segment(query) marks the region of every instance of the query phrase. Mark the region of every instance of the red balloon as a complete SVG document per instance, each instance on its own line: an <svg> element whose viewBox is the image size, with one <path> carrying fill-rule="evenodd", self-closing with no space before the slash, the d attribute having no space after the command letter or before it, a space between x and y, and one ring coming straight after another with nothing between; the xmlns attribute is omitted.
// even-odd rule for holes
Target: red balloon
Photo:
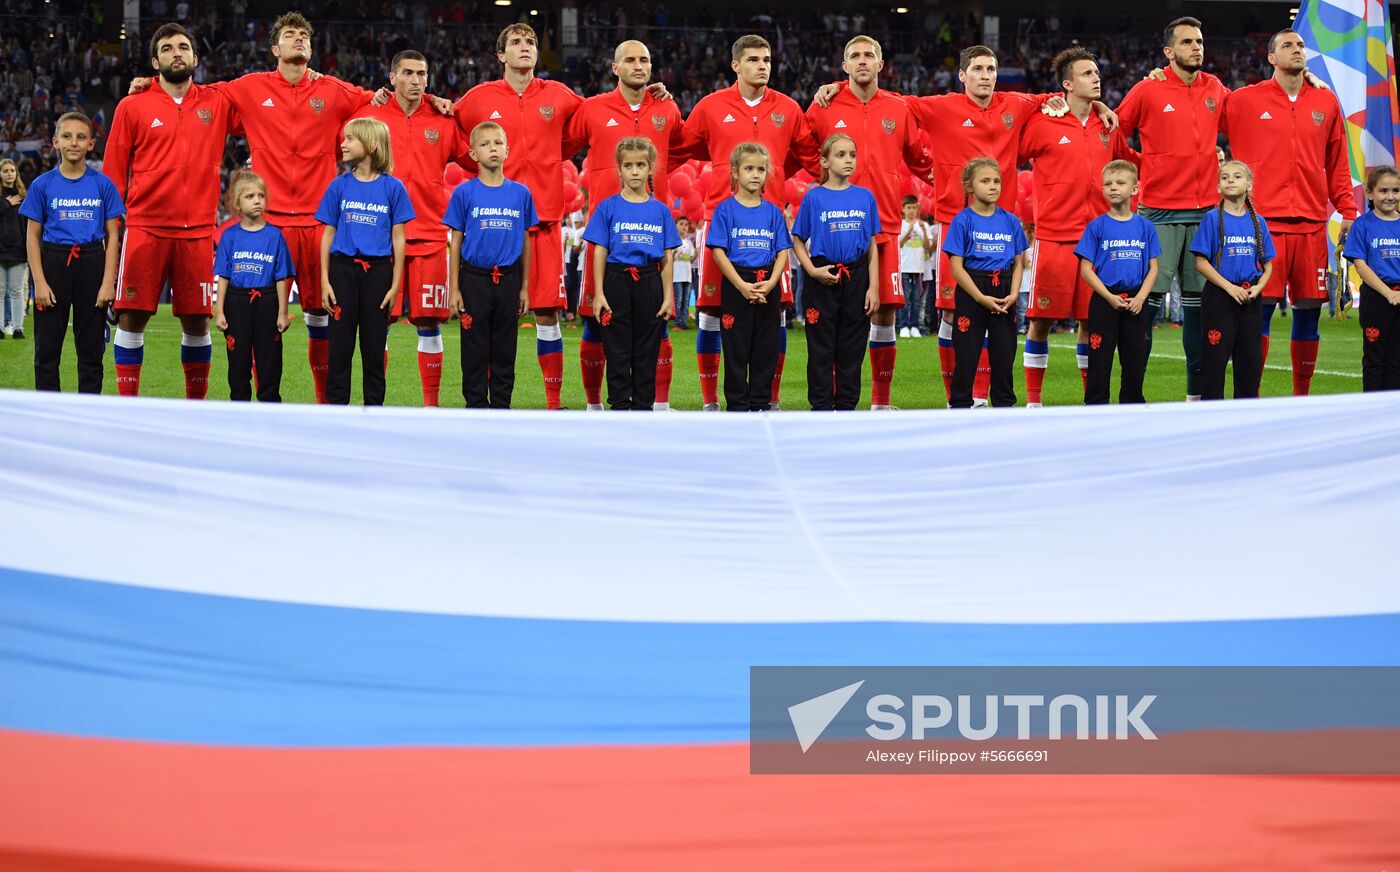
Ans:
<svg viewBox="0 0 1400 872"><path fill-rule="evenodd" d="M564 181L577 181L579 174L578 169L571 160L564 160L561 165Z"/></svg>
<svg viewBox="0 0 1400 872"><path fill-rule="evenodd" d="M699 176L696 178L694 188L698 189L702 195L709 192L713 177L713 171L711 165L706 165L700 172Z"/></svg>
<svg viewBox="0 0 1400 872"><path fill-rule="evenodd" d="M698 170L691 164L693 163L689 161L676 168L672 175L679 173L688 176L693 183L698 175Z"/></svg>
<svg viewBox="0 0 1400 872"><path fill-rule="evenodd" d="M684 198L692 189L694 185L694 179L689 175L679 170L669 175L670 192L673 197Z"/></svg>
<svg viewBox="0 0 1400 872"><path fill-rule="evenodd" d="M899 192L901 197L918 194L918 189L912 174L901 179Z"/></svg>
<svg viewBox="0 0 1400 872"><path fill-rule="evenodd" d="M566 211L570 212L579 211L584 207L585 201L584 195L580 194L567 204Z"/></svg>
<svg viewBox="0 0 1400 872"><path fill-rule="evenodd" d="M808 185L816 181L816 180L809 172L804 169L800 169L791 177L804 185Z"/></svg>
<svg viewBox="0 0 1400 872"><path fill-rule="evenodd" d="M571 181L565 181L563 184L563 200L565 204L569 204L580 198L580 189L579 185Z"/></svg>
<svg viewBox="0 0 1400 872"><path fill-rule="evenodd" d="M1034 173L1029 170L1022 170L1018 172L1018 190L1022 192L1033 193L1035 189L1034 182Z"/></svg>
<svg viewBox="0 0 1400 872"><path fill-rule="evenodd" d="M444 182L454 188L464 180L466 175L465 170L459 165L455 163L450 163L445 167L444 174Z"/></svg>
<svg viewBox="0 0 1400 872"><path fill-rule="evenodd" d="M926 195L919 198L919 208L921 215L930 215L934 214L935 201L933 195Z"/></svg>
<svg viewBox="0 0 1400 872"><path fill-rule="evenodd" d="M795 206L799 203L803 193L803 187L793 178L788 178L785 183L785 196L786 202Z"/></svg>

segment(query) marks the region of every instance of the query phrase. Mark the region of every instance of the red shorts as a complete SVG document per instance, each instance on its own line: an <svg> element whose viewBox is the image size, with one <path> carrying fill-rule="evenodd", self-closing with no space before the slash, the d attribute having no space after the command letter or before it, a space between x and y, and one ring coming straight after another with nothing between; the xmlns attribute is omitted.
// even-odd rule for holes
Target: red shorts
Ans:
<svg viewBox="0 0 1400 872"><path fill-rule="evenodd" d="M900 309L906 304L899 267L899 248L897 236L890 236L877 243L879 274L879 299L882 308Z"/></svg>
<svg viewBox="0 0 1400 872"><path fill-rule="evenodd" d="M1329 263L1329 238L1324 227L1316 232L1304 233L1274 232L1272 238L1276 253L1273 263L1273 272L1261 298L1269 302L1280 302L1286 291L1290 304L1296 306L1301 301L1326 301L1328 297L1326 282Z"/></svg>
<svg viewBox="0 0 1400 872"><path fill-rule="evenodd" d="M531 246L529 289L529 307L535 311L546 311L564 309L568 306L564 275L563 252L560 222L543 222L528 231L528 241Z"/></svg>
<svg viewBox="0 0 1400 872"><path fill-rule="evenodd" d="M448 250L445 246L436 252L406 256L402 289L402 310L409 319L433 319L446 322L449 318L447 278L448 274Z"/></svg>
<svg viewBox="0 0 1400 872"><path fill-rule="evenodd" d="M118 311L156 312L163 289L168 282L171 290L174 315L212 315L214 290L212 233L192 238L172 238L159 236L141 228L128 227L123 236L120 264L117 279L117 295L113 308Z"/></svg>
<svg viewBox="0 0 1400 872"><path fill-rule="evenodd" d="M944 250L944 244L951 222L935 224L936 236L938 240L936 277L937 289L935 309L951 311L955 308L955 299L956 281L953 276L950 261Z"/></svg>
<svg viewBox="0 0 1400 872"><path fill-rule="evenodd" d="M320 224L287 227L278 225L270 218L269 222L279 227L287 243L293 266L296 286L303 312L325 314L321 281L320 247L325 226Z"/></svg>
<svg viewBox="0 0 1400 872"><path fill-rule="evenodd" d="M1093 291L1080 276L1080 261L1075 252L1076 243L1037 240L1034 245L1034 259L1036 266L1035 286L1027 311L1027 318L1067 319L1087 320L1089 304Z"/></svg>

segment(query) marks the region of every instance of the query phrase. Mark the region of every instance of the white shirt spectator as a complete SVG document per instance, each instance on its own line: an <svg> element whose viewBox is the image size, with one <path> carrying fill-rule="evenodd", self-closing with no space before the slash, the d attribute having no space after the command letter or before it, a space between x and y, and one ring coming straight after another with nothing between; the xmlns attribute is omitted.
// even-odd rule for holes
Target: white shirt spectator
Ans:
<svg viewBox="0 0 1400 872"><path fill-rule="evenodd" d="M926 246L929 239L927 224L920 220L915 221L911 230L911 222L905 220L901 222L900 237L903 241L900 246L900 272L911 274L923 274Z"/></svg>
<svg viewBox="0 0 1400 872"><path fill-rule="evenodd" d="M673 262L673 283L691 283L693 276L693 263L696 256L696 250L690 235L682 239L682 244L674 251Z"/></svg>

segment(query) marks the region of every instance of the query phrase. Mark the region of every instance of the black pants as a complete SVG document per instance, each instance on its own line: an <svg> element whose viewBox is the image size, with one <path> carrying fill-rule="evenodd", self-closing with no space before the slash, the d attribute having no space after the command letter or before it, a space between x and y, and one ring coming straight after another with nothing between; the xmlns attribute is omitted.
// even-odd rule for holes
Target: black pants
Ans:
<svg viewBox="0 0 1400 872"><path fill-rule="evenodd" d="M724 388L727 411L765 411L770 408L773 378L776 370L780 339L781 290L776 284L768 294L766 303L750 303L725 277L721 289L721 337L725 371ZM735 266L738 277L749 282L765 281L772 276L771 265L766 268L753 269Z"/></svg>
<svg viewBox="0 0 1400 872"><path fill-rule="evenodd" d="M1368 286L1363 286L1360 296L1360 323L1363 331L1362 366L1363 391L1391 390L1400 389L1400 308L1392 304Z"/></svg>
<svg viewBox="0 0 1400 872"><path fill-rule="evenodd" d="M1258 297L1241 305L1220 287L1207 283L1202 293L1201 306L1201 395L1203 400L1224 399L1226 365L1233 361L1234 398L1258 398L1262 371L1262 303Z"/></svg>
<svg viewBox="0 0 1400 872"><path fill-rule="evenodd" d="M1005 314L996 314L985 308L959 287L956 291L952 341L955 355L955 364L949 392L949 405L953 408L970 408L972 404L972 389L985 338L991 372L989 399L993 407L1010 407L1017 403L1012 372L1017 341L1017 318L1014 306ZM967 270L983 294L1000 298L1008 295L1011 270L996 273Z"/></svg>
<svg viewBox="0 0 1400 872"><path fill-rule="evenodd" d="M466 309L460 321L462 389L467 408L510 409L513 392L514 370L518 338L517 317L522 276L518 265L490 270L483 270L465 263L460 264L459 287Z"/></svg>
<svg viewBox="0 0 1400 872"><path fill-rule="evenodd" d="M1118 355L1120 367L1119 404L1145 403L1143 388L1150 349L1153 311L1146 302L1136 315L1125 309L1115 309L1100 294L1094 293L1090 300L1088 320L1089 338L1088 366L1084 399L1086 405L1108 404L1110 400L1110 387L1115 349ZM1121 299L1131 292L1118 291Z"/></svg>
<svg viewBox="0 0 1400 872"><path fill-rule="evenodd" d="M364 406L383 405L385 393L384 350L388 326L388 312L379 306L392 285L392 257L368 258L331 254L329 266L329 277L336 296L329 326L329 358L326 382L326 397L329 404L348 405L350 398L350 380L357 336L360 350Z"/></svg>
<svg viewBox="0 0 1400 872"><path fill-rule="evenodd" d="M275 285L259 289L251 289L229 286L224 304L224 314L229 326L224 333L227 352L230 399L234 401L248 401L252 398L251 380L255 356L258 376L257 397L260 402L281 402L280 385L282 374L282 342L276 325L279 303Z"/></svg>
<svg viewBox="0 0 1400 872"><path fill-rule="evenodd" d="M35 357L34 365L36 390L59 391L62 349L71 313L77 359L78 389L80 393L101 393L103 381L103 358L105 350L104 311L96 305L105 265L105 248L100 242L79 247L46 243L42 246L41 261L45 279L53 291L57 304L36 310Z"/></svg>
<svg viewBox="0 0 1400 872"><path fill-rule="evenodd" d="M656 265L632 268L608 262L604 276L604 291L611 309L600 323L605 356L609 406L616 411L651 411L655 398L656 367L661 342L665 335L666 321L655 314L663 307L664 295L661 277Z"/></svg>
<svg viewBox="0 0 1400 872"><path fill-rule="evenodd" d="M859 398L870 320L864 309L864 300L869 287L869 259L860 256L851 263L837 266L840 280L832 287L810 279L803 284L803 301L806 307L806 338L808 350L807 375L809 403L814 411L854 411ZM832 265L831 261L818 257L812 263L819 267Z"/></svg>

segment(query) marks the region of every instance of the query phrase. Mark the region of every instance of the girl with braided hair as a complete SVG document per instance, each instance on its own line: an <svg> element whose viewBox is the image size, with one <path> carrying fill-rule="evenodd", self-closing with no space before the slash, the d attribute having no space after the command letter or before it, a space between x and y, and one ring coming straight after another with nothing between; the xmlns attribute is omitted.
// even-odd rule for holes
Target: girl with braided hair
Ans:
<svg viewBox="0 0 1400 872"><path fill-rule="evenodd" d="M1262 305L1259 297L1272 276L1275 248L1265 221L1256 211L1250 196L1253 180L1251 169L1240 161L1228 161L1219 167L1220 204L1203 219L1191 244L1197 271L1206 281L1201 303L1202 355L1202 400L1223 399L1226 365L1233 360L1234 398L1258 397L1262 368Z"/></svg>

